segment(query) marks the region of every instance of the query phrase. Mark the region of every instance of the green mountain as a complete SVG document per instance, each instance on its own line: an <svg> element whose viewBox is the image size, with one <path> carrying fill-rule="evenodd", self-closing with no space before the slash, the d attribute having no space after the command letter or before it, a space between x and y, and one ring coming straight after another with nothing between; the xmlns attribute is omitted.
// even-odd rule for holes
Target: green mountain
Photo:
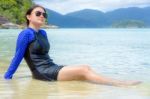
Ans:
<svg viewBox="0 0 150 99"><path fill-rule="evenodd" d="M141 8L135 7L131 7L129 8L123 8L117 9L113 11L111 11L104 13L98 10L85 9L83 10L77 11L70 13L69 13L65 15L60 15L60 14L56 12L51 14L51 16L56 16L54 17L49 17L48 19L48 23L50 24L54 24L60 27L73 28L102 28L113 27L122 28L127 27L125 28L135 27L139 28L146 27L150 27L150 7ZM47 11L50 13L51 13L51 10ZM56 15L59 14L59 16Z"/></svg>
<svg viewBox="0 0 150 99"><path fill-rule="evenodd" d="M87 28L94 27L92 28L96 27L96 24L94 22L90 22L90 20L83 19L79 18L73 17L62 15L54 11L47 9L48 17L48 24L52 24L62 28L78 28L78 27L82 28L87 27Z"/></svg>

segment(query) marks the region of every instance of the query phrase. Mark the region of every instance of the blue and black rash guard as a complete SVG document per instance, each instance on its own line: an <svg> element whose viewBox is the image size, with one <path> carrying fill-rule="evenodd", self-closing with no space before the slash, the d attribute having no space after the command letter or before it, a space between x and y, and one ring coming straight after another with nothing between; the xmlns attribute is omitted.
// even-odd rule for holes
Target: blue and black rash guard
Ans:
<svg viewBox="0 0 150 99"><path fill-rule="evenodd" d="M58 66L57 64L53 63L52 59L50 58L48 54L49 50L49 45L46 33L44 30L39 30L38 33L33 29L32 28L28 28L24 30L19 34L17 41L16 51L11 63L7 71L4 76L5 79L11 79L13 76L23 58L25 58L26 61L34 77L38 79L49 80L57 80L57 75L59 71L63 66Z"/></svg>
<svg viewBox="0 0 150 99"><path fill-rule="evenodd" d="M28 44L34 40L34 32L36 31L32 30L34 29L28 28L24 30L19 34L17 41L16 50L16 51L11 63L7 71L4 76L6 80L7 79L11 79L13 75L17 69L24 56L26 48L27 48ZM44 32L43 35L45 35L46 36Z"/></svg>

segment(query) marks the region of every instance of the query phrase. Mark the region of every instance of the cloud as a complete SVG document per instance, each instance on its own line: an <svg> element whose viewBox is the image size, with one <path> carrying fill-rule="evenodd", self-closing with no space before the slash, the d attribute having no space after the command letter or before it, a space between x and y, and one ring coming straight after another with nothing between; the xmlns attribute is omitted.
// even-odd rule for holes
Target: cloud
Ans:
<svg viewBox="0 0 150 99"><path fill-rule="evenodd" d="M74 11L88 8L89 9L97 9L105 12L106 11L113 10L119 8L136 7L141 7L150 6L150 0L34 0L34 2L41 5L45 7L64 14L69 12L73 12Z"/></svg>

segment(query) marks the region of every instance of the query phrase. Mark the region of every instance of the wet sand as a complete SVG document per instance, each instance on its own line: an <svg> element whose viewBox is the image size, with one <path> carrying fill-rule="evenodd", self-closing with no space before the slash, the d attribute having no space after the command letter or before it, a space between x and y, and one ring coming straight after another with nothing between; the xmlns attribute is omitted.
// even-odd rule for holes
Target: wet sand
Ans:
<svg viewBox="0 0 150 99"><path fill-rule="evenodd" d="M7 80L3 79L3 75L7 68L6 67L7 64L1 63L0 76L0 95L1 99L78 99L76 98L85 99L130 99L149 99L150 97L150 85L145 83L140 84L140 85L128 87L118 87L102 85L95 84L87 82L79 81L64 81L62 82L58 81L52 82L36 80L32 78L30 71L27 66L25 66L24 62L19 68L19 69L15 74L14 78L11 80ZM5 64L5 68L4 66Z"/></svg>

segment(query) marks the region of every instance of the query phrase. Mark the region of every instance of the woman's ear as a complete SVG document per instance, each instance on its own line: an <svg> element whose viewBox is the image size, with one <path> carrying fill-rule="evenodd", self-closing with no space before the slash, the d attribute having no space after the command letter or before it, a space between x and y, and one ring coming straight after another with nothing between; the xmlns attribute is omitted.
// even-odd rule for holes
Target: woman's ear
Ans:
<svg viewBox="0 0 150 99"><path fill-rule="evenodd" d="M26 17L29 21L30 19L30 15L26 15Z"/></svg>

